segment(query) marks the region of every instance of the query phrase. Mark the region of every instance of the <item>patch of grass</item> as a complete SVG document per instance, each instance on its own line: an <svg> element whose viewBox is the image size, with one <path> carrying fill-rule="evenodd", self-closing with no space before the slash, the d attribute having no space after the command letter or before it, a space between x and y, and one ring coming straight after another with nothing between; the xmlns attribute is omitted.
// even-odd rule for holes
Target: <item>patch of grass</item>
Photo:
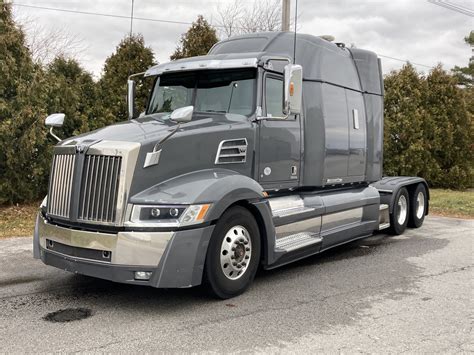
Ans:
<svg viewBox="0 0 474 355"><path fill-rule="evenodd" d="M16 206L0 206L0 238L23 236L33 236L34 227L36 215L38 211L41 201Z"/></svg>
<svg viewBox="0 0 474 355"><path fill-rule="evenodd" d="M465 191L457 191L441 189L430 189L430 215L437 215L453 217L474 219L474 190L470 189Z"/></svg>

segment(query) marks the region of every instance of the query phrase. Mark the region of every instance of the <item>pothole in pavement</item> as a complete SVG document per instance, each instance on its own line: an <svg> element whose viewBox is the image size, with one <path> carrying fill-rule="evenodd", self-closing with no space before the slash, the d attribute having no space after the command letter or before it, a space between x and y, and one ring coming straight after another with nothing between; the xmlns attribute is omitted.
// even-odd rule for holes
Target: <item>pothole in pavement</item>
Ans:
<svg viewBox="0 0 474 355"><path fill-rule="evenodd" d="M75 321L85 319L92 315L92 310L87 308L68 308L49 313L42 318L45 320L51 322L58 322L58 323Z"/></svg>

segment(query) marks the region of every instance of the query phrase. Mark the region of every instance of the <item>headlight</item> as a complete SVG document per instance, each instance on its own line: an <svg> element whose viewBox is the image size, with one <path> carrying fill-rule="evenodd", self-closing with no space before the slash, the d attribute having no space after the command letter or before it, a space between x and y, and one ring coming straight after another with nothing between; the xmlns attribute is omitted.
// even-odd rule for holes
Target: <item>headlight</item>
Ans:
<svg viewBox="0 0 474 355"><path fill-rule="evenodd" d="M47 196L48 198L47 194L42 201L40 207L41 208L46 208L47 204Z"/></svg>
<svg viewBox="0 0 474 355"><path fill-rule="evenodd" d="M41 203L40 208L41 212L44 214L46 213L47 209L47 196L45 196L45 197Z"/></svg>
<svg viewBox="0 0 474 355"><path fill-rule="evenodd" d="M134 205L131 214L130 221L126 223L127 226L162 227L178 227L191 225L201 223L203 222L210 206L210 204L204 204L200 205L192 205L188 206L178 205Z"/></svg>

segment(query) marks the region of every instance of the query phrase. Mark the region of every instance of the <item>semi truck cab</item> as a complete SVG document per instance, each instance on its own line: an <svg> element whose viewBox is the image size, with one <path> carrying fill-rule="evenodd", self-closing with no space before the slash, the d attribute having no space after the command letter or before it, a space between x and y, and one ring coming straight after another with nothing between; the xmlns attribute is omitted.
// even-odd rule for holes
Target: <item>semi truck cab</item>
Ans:
<svg viewBox="0 0 474 355"><path fill-rule="evenodd" d="M258 267L274 268L385 229L394 234L401 234L407 226L420 227L428 211L429 191L425 180L415 177L382 177L383 151L383 83L380 61L375 53L360 49L349 49L315 36L285 32L273 32L239 36L218 42L206 56L189 58L158 65L131 77L128 82L128 121L60 141L55 147L48 193L38 213L34 236L34 256L47 264L72 272L125 283L167 288L203 285L216 297L229 298L244 292L252 282ZM145 111L137 117L134 102L136 76L151 77L154 82ZM62 124L65 115L55 114L45 120L52 130Z"/></svg>

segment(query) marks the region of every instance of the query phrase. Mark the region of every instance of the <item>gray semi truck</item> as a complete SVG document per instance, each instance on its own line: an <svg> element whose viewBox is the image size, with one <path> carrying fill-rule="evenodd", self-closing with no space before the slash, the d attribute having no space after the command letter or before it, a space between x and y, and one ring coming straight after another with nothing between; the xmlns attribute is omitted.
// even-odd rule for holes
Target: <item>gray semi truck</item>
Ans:
<svg viewBox="0 0 474 355"><path fill-rule="evenodd" d="M72 272L119 282L163 288L181 288L203 284L215 296L226 299L244 292L252 282L259 267L271 269L386 229L391 234L402 234L407 227L420 227L428 211L429 191L425 180L415 177L382 177L383 147L383 81L380 61L374 52L347 47L311 35L274 32L239 36L219 42L204 56L183 59L155 66L140 74L154 81L144 113L136 116L134 104L135 74L128 81L129 121L63 140L54 135L53 128L62 125L64 114L54 114L45 119L53 135L60 141L54 148L48 194L41 205L34 234L34 256L48 265Z"/></svg>

